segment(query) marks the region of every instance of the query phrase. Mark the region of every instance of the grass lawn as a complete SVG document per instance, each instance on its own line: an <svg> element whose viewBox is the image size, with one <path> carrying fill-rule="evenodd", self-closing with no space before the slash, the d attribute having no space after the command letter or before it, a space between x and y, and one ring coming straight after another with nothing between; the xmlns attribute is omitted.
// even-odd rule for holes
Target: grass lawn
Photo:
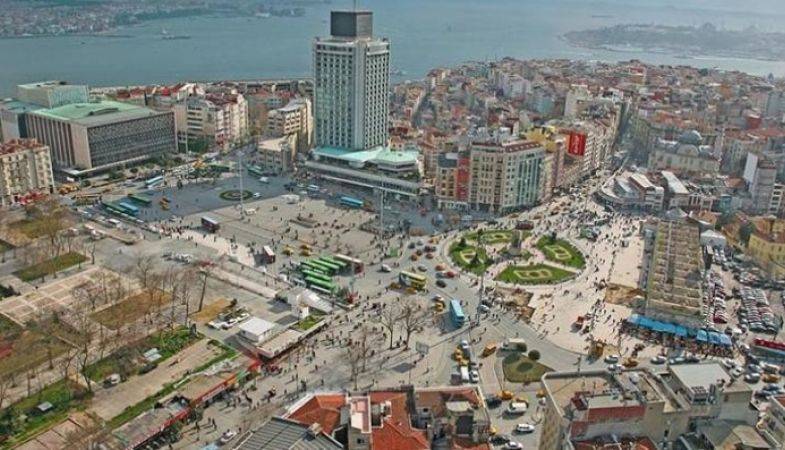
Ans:
<svg viewBox="0 0 785 450"><path fill-rule="evenodd" d="M50 322L39 327L30 327L26 329L20 327L15 323L0 315L0 352L9 350L9 353L0 359L0 376L12 374L20 374L31 368L46 363L51 358L53 360L67 350L68 346L63 339L72 342L79 341L78 333L66 324Z"/></svg>
<svg viewBox="0 0 785 450"><path fill-rule="evenodd" d="M89 394L84 389L72 382L63 380L49 386L27 398L21 400L7 408L0 418L0 435L10 436L9 441L3 442L3 448L11 448L14 444L23 442L35 434L60 422L73 410L83 408L89 398ZM52 407L49 411L42 413L36 410L36 406L44 402L52 403ZM27 415L26 419L22 421L20 415Z"/></svg>
<svg viewBox="0 0 785 450"><path fill-rule="evenodd" d="M45 236L50 232L49 227L55 226L57 230L63 230L67 225L64 220L56 221L52 221L47 218L39 217L40 218L24 219L10 224L10 228L15 230L23 234L30 239L36 239Z"/></svg>
<svg viewBox="0 0 785 450"><path fill-rule="evenodd" d="M536 246L544 255L547 260L582 270L585 266L585 259L582 253L569 242L562 239L557 239L551 243L549 236L542 236L537 242Z"/></svg>
<svg viewBox="0 0 785 450"><path fill-rule="evenodd" d="M92 314L93 319L110 329L116 330L126 324L135 322L144 316L145 313L156 310L166 304L171 300L171 295L159 290L153 290L149 291L143 291L130 296L112 306L99 311Z"/></svg>
<svg viewBox="0 0 785 450"><path fill-rule="evenodd" d="M91 380L101 383L108 375L117 373L124 377L135 375L147 362L143 359L143 353L153 348L157 348L162 357L156 362L159 364L201 339L202 335L192 335L186 327L170 331L165 331L149 336L135 345L126 347L94 363L86 368L86 373Z"/></svg>
<svg viewBox="0 0 785 450"><path fill-rule="evenodd" d="M473 273L480 275L485 272L490 264L489 263L487 255L484 249L468 245L463 248L458 241L452 245L449 251L450 257L456 265ZM475 263L474 256L479 252L478 260Z"/></svg>
<svg viewBox="0 0 785 450"><path fill-rule="evenodd" d="M574 276L574 273L558 268L544 264L536 264L525 266L509 266L502 271L496 278L497 280L515 284L531 285L532 284L551 284L561 282Z"/></svg>
<svg viewBox="0 0 785 450"><path fill-rule="evenodd" d="M29 282L55 273L69 268L79 264L87 260L85 256L75 252L70 252L58 256L50 260L45 261L15 272L13 274L23 281Z"/></svg>
<svg viewBox="0 0 785 450"><path fill-rule="evenodd" d="M515 352L506 356L503 361L503 372L506 380L512 382L529 383L539 381L546 372L552 371L552 369L535 361L529 359L525 354Z"/></svg>
<svg viewBox="0 0 785 450"><path fill-rule="evenodd" d="M318 324L322 320L321 316L317 315L309 315L304 319L298 322L297 327L299 329L302 331L306 331Z"/></svg>

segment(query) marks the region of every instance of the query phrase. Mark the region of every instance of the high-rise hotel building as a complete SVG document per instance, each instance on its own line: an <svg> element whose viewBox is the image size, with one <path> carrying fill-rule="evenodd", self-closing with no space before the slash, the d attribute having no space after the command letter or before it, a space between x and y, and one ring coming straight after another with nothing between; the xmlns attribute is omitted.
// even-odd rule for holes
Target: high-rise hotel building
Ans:
<svg viewBox="0 0 785 450"><path fill-rule="evenodd" d="M389 40L374 37L371 11L332 11L331 16L330 37L317 38L314 43L315 109L316 146L354 150L366 150L386 145L388 137L390 46Z"/></svg>

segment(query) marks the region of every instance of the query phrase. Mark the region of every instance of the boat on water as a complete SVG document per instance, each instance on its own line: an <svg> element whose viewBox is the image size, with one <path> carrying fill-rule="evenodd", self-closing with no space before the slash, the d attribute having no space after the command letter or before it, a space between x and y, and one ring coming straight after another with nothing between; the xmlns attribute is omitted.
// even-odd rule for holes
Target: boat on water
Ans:
<svg viewBox="0 0 785 450"><path fill-rule="evenodd" d="M169 34L169 33L166 29L162 29L161 34L163 40L186 40L191 38L191 36L189 35L177 35Z"/></svg>

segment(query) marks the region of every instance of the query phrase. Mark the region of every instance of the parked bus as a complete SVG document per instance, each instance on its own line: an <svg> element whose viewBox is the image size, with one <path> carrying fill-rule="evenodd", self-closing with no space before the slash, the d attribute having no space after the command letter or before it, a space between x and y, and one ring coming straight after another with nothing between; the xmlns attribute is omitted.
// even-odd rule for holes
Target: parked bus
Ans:
<svg viewBox="0 0 785 450"><path fill-rule="evenodd" d="M315 264L310 260L307 260L300 263L300 267L301 269L305 268L312 271L326 275L328 275L328 272L322 267Z"/></svg>
<svg viewBox="0 0 785 450"><path fill-rule="evenodd" d="M334 273L339 272L342 267L342 266L335 263L324 257L316 257L316 261L321 264L331 269Z"/></svg>
<svg viewBox="0 0 785 450"><path fill-rule="evenodd" d="M399 277L399 282L405 286L411 287L418 290L424 290L426 287L427 279L425 276L405 271L401 271Z"/></svg>
<svg viewBox="0 0 785 450"><path fill-rule="evenodd" d="M210 217L206 216L201 216L201 226L209 232L214 233L220 229L220 225L218 221Z"/></svg>
<svg viewBox="0 0 785 450"><path fill-rule="evenodd" d="M265 264L271 264L275 262L276 260L276 256L272 249L268 246L263 246L262 249L261 255L262 259Z"/></svg>
<svg viewBox="0 0 785 450"><path fill-rule="evenodd" d="M102 206L108 211L111 213L122 216L126 216L128 215L126 211L122 208L115 204L108 202L102 202Z"/></svg>
<svg viewBox="0 0 785 450"><path fill-rule="evenodd" d="M310 277L327 282L332 282L332 278L323 274L311 270L305 269L300 271L304 275L302 276Z"/></svg>
<svg viewBox="0 0 785 450"><path fill-rule="evenodd" d="M134 216L138 215L139 211L139 209L135 206L127 202L123 201L116 203L116 206L122 209L128 214Z"/></svg>
<svg viewBox="0 0 785 450"><path fill-rule="evenodd" d="M340 198L340 204L346 207L358 209L362 208L364 205L364 201L352 197L344 196Z"/></svg>
<svg viewBox="0 0 785 450"><path fill-rule="evenodd" d="M127 196L131 201L135 202L144 206L150 206L152 203L152 199L149 197L143 194L131 194Z"/></svg>
<svg viewBox="0 0 785 450"><path fill-rule="evenodd" d="M332 276L335 272L335 269L329 265L322 262L317 259L311 259L307 261L317 268L321 269L324 273Z"/></svg>
<svg viewBox="0 0 785 450"><path fill-rule="evenodd" d="M450 317L453 323L457 327L462 327L465 323L465 316L461 306L459 300L453 298L450 302Z"/></svg>
<svg viewBox="0 0 785 450"><path fill-rule="evenodd" d="M331 294L334 294L337 290L337 285L332 282L328 282L308 276L304 278L308 285L318 287L327 291Z"/></svg>
<svg viewBox="0 0 785 450"><path fill-rule="evenodd" d="M149 188L153 188L162 185L164 182L164 177L162 176L157 176L152 178L145 181L145 185Z"/></svg>
<svg viewBox="0 0 785 450"><path fill-rule="evenodd" d="M262 177L265 175L263 170L260 167L256 166L248 166L247 169L250 174L258 177Z"/></svg>
<svg viewBox="0 0 785 450"><path fill-rule="evenodd" d="M356 274L364 272L364 263L359 259L340 254L336 254L333 259L338 262L346 263L350 269Z"/></svg>
<svg viewBox="0 0 785 450"><path fill-rule="evenodd" d="M336 266L339 273L345 273L350 266L346 262L340 261L333 257L329 256L320 256L319 259L323 261L328 262Z"/></svg>

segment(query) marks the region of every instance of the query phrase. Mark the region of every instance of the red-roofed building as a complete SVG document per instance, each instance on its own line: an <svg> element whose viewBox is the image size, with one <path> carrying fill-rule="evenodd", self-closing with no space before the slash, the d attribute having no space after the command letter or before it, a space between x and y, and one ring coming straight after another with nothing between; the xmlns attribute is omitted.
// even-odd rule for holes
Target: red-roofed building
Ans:
<svg viewBox="0 0 785 450"><path fill-rule="evenodd" d="M478 392L472 388L439 388L415 390L410 386L399 389L374 391L352 395L337 393L316 394L306 397L292 407L283 417L310 426L318 423L323 433L342 443L347 450L426 450L439 443L445 448L460 450L467 449L490 450L487 440L490 427L489 417Z"/></svg>

